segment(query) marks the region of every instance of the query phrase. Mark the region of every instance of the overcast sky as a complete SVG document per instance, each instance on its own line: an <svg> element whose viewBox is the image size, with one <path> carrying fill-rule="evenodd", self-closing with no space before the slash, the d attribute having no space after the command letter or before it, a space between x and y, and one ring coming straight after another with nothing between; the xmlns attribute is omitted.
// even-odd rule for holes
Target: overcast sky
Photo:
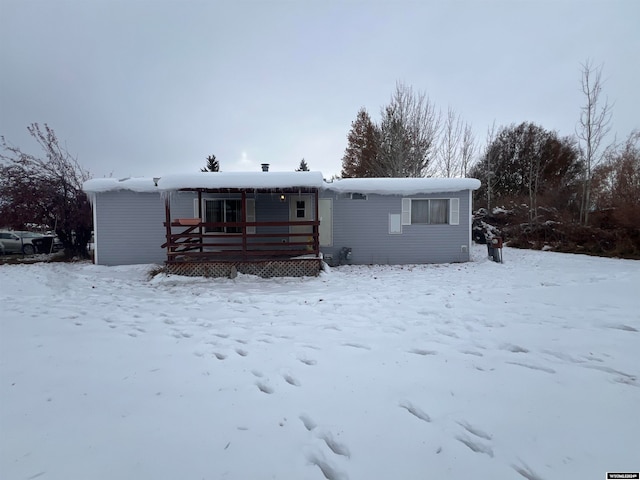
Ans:
<svg viewBox="0 0 640 480"><path fill-rule="evenodd" d="M451 106L472 124L478 138L483 140L488 126L532 121L565 135L573 134L583 99L580 92L580 65L588 58L604 66L605 92L614 103L612 130L622 139L640 125L640 0L476 1L310 1L24 0L0 0L0 135L29 152L38 153L25 128L33 122L48 123L84 167L97 177L158 176L170 173L198 171L209 154L216 154L223 171L258 170L260 163L270 163L272 170L295 170L303 156L311 168L329 176L339 173L349 129L360 107L365 107L377 122L381 106L388 102L397 80L426 93L439 110Z"/></svg>

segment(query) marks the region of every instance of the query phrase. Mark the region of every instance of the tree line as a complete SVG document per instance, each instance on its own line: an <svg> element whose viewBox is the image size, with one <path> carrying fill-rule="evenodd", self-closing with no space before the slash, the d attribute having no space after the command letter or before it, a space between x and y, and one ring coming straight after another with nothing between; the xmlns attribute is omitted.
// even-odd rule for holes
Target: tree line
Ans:
<svg viewBox="0 0 640 480"><path fill-rule="evenodd" d="M611 230L625 229L640 257L640 131L634 131L624 141L605 143L610 130L612 107L603 93L602 69L588 61L582 64L581 81L583 103L580 107L575 135L564 136L531 122L488 128L484 146L480 148L471 125L450 107L443 114L425 93L398 82L387 104L381 107L379 120L374 122L365 108L359 110L347 136L347 145L342 160L341 177L473 177L481 180L481 188L474 193L474 205L491 215L495 206L516 205L521 214L517 221L527 223L530 232L551 220L586 227L590 225ZM22 229L28 224L47 225L55 229L69 255L87 256L86 246L91 234L91 210L88 198L82 191L82 183L91 176L67 150L60 145L52 128L34 123L27 129L45 153L43 157L26 154L0 136L0 215L3 225ZM219 172L221 166L215 155L209 155L201 172ZM309 166L303 157L296 171L309 171Z"/></svg>
<svg viewBox="0 0 640 480"><path fill-rule="evenodd" d="M424 92L416 92L409 86L398 82L389 103L381 108L381 118L379 122L374 122L365 108L359 110L348 134L347 140L348 144L343 157L341 176L345 178L356 177L418 177L433 176L448 177L465 176L475 152L475 138L470 124L464 123L459 115L450 107L444 117L436 108L434 104Z"/></svg>
<svg viewBox="0 0 640 480"><path fill-rule="evenodd" d="M558 132L530 122L488 128L484 145L481 149L470 125L449 107L444 115L424 93L417 92L402 83L397 83L389 103L380 108L380 121L374 122L365 108L359 110L347 136L347 145L342 160L341 177L473 177L481 180L481 188L474 193L474 205L491 215L494 207L516 206L519 214L514 221L527 223L529 231L550 220L574 225L626 229L636 246L632 248L640 256L640 157L640 133L634 130L624 142L605 143L610 130L612 107L603 92L602 68L588 61L581 65L581 88L584 103L580 106L575 135L561 136Z"/></svg>

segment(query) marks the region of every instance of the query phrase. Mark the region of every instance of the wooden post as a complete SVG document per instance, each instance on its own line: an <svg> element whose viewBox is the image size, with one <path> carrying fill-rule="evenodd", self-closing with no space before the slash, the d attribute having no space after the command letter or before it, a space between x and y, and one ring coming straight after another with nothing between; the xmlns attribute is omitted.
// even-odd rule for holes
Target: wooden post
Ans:
<svg viewBox="0 0 640 480"><path fill-rule="evenodd" d="M202 191L198 189L198 217L200 218L199 233L200 234L199 241L201 244L200 249L200 253L203 253L203 246L204 240L202 236L203 232L202 223Z"/></svg>
<svg viewBox="0 0 640 480"><path fill-rule="evenodd" d="M313 249L316 256L319 256L319 215L319 192L317 188L315 191L315 219L316 223L313 227Z"/></svg>
<svg viewBox="0 0 640 480"><path fill-rule="evenodd" d="M246 198L246 192L242 191L242 204L241 208L243 225L242 228L242 252L243 260L246 260L247 256L247 228L246 224L247 220L246 203L247 205Z"/></svg>
<svg viewBox="0 0 640 480"><path fill-rule="evenodd" d="M172 234L171 225L170 202L170 193L167 192L165 200L165 221L166 231L167 253L167 260L169 261L173 259L171 255L172 245L171 232Z"/></svg>

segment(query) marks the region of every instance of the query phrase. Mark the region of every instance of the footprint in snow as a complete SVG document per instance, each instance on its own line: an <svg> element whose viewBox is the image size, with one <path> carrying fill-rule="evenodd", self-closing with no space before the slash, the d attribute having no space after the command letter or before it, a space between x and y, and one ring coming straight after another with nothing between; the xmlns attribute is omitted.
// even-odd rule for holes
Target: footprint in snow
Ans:
<svg viewBox="0 0 640 480"><path fill-rule="evenodd" d="M416 348L409 350L408 353L411 353L424 356L431 355L436 355L438 352L431 350Z"/></svg>
<svg viewBox="0 0 640 480"><path fill-rule="evenodd" d="M492 436L483 431L476 427L475 427L464 421L460 421L462 422L456 422L461 426L468 432L478 437L482 438L486 440L491 440Z"/></svg>
<svg viewBox="0 0 640 480"><path fill-rule="evenodd" d="M368 346L363 344L350 342L348 343L344 343L343 346L354 347L352 348L362 349L371 350L371 347Z"/></svg>
<svg viewBox="0 0 640 480"><path fill-rule="evenodd" d="M305 428L309 431L311 431L317 427L317 423L307 415L303 414L299 416L299 417L303 424Z"/></svg>
<svg viewBox="0 0 640 480"><path fill-rule="evenodd" d="M405 400L405 401L400 402L399 406L405 409L417 418L426 422L431 422L431 419L429 415L418 407L409 402Z"/></svg>
<svg viewBox="0 0 640 480"><path fill-rule="evenodd" d="M469 437L463 436L458 436L455 438L468 447L468 448L477 453L482 453L487 455L493 458L494 455L491 447L480 442L475 440L470 439Z"/></svg>
<svg viewBox="0 0 640 480"><path fill-rule="evenodd" d="M464 350L460 352L466 355L472 355L481 357L484 355L480 352L469 350Z"/></svg>
<svg viewBox="0 0 640 480"><path fill-rule="evenodd" d="M546 373L555 374L556 372L555 370L547 367L537 366L536 365L528 364L520 362L505 362L508 364L515 365L535 370L546 372Z"/></svg>
<svg viewBox="0 0 640 480"><path fill-rule="evenodd" d="M320 452L316 452L307 456L307 460L312 464L317 466L321 471L324 477L328 480L348 480L348 476L342 472L336 469L336 467L326 460Z"/></svg>
<svg viewBox="0 0 640 480"><path fill-rule="evenodd" d="M246 357L248 354L249 353L245 350L240 348L236 348L235 350L237 354L243 357Z"/></svg>
<svg viewBox="0 0 640 480"><path fill-rule="evenodd" d="M256 385L261 392L268 394L273 394L274 390L271 386L264 382L260 381L256 382Z"/></svg>
<svg viewBox="0 0 640 480"><path fill-rule="evenodd" d="M306 365L311 366L316 365L317 363L317 361L312 359L302 358L298 358L299 361Z"/></svg>
<svg viewBox="0 0 640 480"><path fill-rule="evenodd" d="M510 344L504 344L500 347L503 349L509 351L513 353L529 353L529 350L525 348L518 345Z"/></svg>
<svg viewBox="0 0 640 480"><path fill-rule="evenodd" d="M343 456L350 459L350 451L346 445L334 439L333 435L329 432L324 432L318 436L324 441L327 446L334 454Z"/></svg>
<svg viewBox="0 0 640 480"><path fill-rule="evenodd" d="M639 330L631 326L623 324L619 324L621 325L612 325L608 326L608 328L621 330L624 331L634 332L638 332Z"/></svg>
<svg viewBox="0 0 640 480"><path fill-rule="evenodd" d="M217 352L213 352L214 356L219 360L223 360L227 358L227 355L226 355L222 353Z"/></svg>
<svg viewBox="0 0 640 480"><path fill-rule="evenodd" d="M511 465L511 466L515 471L528 480L544 480L534 472L525 464L521 461L523 464L523 466Z"/></svg>
<svg viewBox="0 0 640 480"><path fill-rule="evenodd" d="M293 386L300 386L300 383L296 378L289 374L284 374L283 377L285 381L289 384Z"/></svg>

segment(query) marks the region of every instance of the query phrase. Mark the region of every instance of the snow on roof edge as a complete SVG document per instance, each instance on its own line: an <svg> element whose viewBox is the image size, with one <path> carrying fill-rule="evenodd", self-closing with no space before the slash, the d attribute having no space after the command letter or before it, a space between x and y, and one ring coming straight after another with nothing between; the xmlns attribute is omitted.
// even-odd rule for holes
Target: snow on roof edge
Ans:
<svg viewBox="0 0 640 480"><path fill-rule="evenodd" d="M135 177L133 178L125 178L121 179L111 178L96 178L85 181L83 185L83 190L87 193L99 193L122 190L126 190L143 193L148 192L157 192L156 178L140 177Z"/></svg>
<svg viewBox="0 0 640 480"><path fill-rule="evenodd" d="M330 183L325 183L324 188L330 190L342 193L356 193L371 194L394 195L409 195L423 193L427 193L454 192L466 190L475 190L479 188L481 184L479 180L471 178L350 178L346 179L336 180Z"/></svg>
<svg viewBox="0 0 640 480"><path fill-rule="evenodd" d="M283 188L318 188L343 193L353 193L395 195L407 195L423 193L454 192L466 190L477 190L480 186L480 181L472 178L350 178L324 182L321 172L200 172L196 173L168 175L164 177L139 177L119 179L111 178L97 178L86 181L83 185L83 190L88 193L99 193L122 190L144 193L151 192L166 192L189 188L222 189L229 188L260 189Z"/></svg>
<svg viewBox="0 0 640 480"><path fill-rule="evenodd" d="M163 191L171 191L189 188L220 189L230 188L251 189L296 188L322 188L324 180L321 172L314 171L297 172L293 171L279 172L271 171L269 172L202 172L182 174L173 174L162 177L158 182L158 190Z"/></svg>

